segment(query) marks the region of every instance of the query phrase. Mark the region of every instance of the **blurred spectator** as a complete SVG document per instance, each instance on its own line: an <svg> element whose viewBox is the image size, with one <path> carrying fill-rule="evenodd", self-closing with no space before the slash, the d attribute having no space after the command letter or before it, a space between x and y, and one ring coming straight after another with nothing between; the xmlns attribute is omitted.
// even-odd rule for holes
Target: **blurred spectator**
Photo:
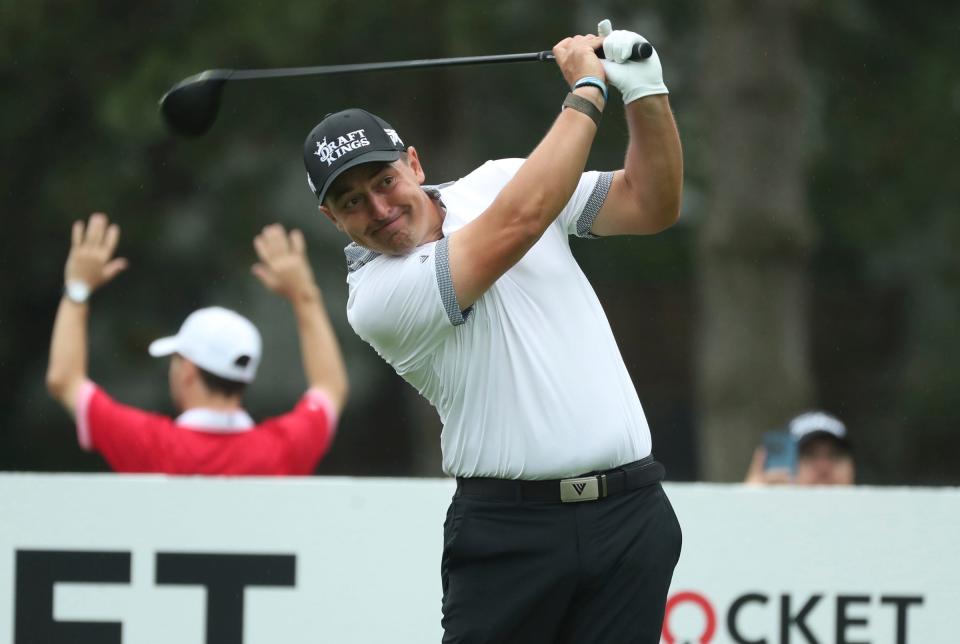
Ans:
<svg viewBox="0 0 960 644"><path fill-rule="evenodd" d="M795 460L792 467L769 467L767 449L757 446L745 482L749 484L852 485L855 481L855 469L852 446L848 440L846 426L838 418L822 411L811 411L793 418L789 423L787 431L795 449Z"/></svg>
<svg viewBox="0 0 960 644"><path fill-rule="evenodd" d="M290 301L297 321L303 364L309 388L292 412L255 424L241 405L246 386L253 381L261 356L261 338L255 326L237 313L217 306L193 311L175 336L159 339L149 346L151 356L171 356L169 375L170 395L181 414L174 419L117 403L87 377L87 324L90 295L126 268L126 260L112 257L119 238L119 227L97 212L85 227L80 220L73 225L71 249L65 267L65 289L54 324L47 377L48 390L76 420L78 440L83 449L99 451L115 471L181 474L279 475L311 473L332 442L337 420L347 395L348 382L340 351L306 256L304 240L299 230L288 234L280 225L268 226L253 241L260 261L252 270L266 287Z"/></svg>

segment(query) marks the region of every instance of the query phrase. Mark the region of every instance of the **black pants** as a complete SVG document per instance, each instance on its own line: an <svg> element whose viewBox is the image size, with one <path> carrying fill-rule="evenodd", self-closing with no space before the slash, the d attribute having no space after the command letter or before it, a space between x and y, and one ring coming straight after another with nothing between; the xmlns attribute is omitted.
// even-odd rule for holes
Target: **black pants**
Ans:
<svg viewBox="0 0 960 644"><path fill-rule="evenodd" d="M594 501L578 503L497 500L456 494L446 516L442 562L444 644L523 643L617 644L622 643L657 644L660 638L667 592L680 551L681 535L678 520L659 482Z"/></svg>

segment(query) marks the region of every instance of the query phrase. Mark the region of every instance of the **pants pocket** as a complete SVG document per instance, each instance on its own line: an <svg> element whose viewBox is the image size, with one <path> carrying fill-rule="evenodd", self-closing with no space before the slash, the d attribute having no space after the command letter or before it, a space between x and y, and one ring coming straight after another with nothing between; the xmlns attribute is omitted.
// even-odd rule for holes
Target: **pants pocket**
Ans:
<svg viewBox="0 0 960 644"><path fill-rule="evenodd" d="M664 508L664 518L666 525L670 526L675 544L675 553L674 566L679 561L679 557L682 549L682 529L678 518L669 499L661 486L658 486L660 495Z"/></svg>
<svg viewBox="0 0 960 644"><path fill-rule="evenodd" d="M459 536L461 535L466 513L465 505L459 497L454 497L449 505L443 527L443 548L441 560L441 577L444 600L448 591L450 562L454 555Z"/></svg>

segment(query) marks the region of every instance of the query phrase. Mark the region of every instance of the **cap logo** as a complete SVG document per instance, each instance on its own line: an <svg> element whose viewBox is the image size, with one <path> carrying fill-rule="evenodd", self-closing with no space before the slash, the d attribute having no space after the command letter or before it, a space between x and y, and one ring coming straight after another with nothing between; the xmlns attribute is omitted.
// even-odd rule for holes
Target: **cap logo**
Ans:
<svg viewBox="0 0 960 644"><path fill-rule="evenodd" d="M316 143L318 149L313 153L319 157L321 161L326 163L328 167L332 166L334 162L344 155L351 151L371 145L365 134L365 129L359 129L339 135L335 140L327 141L327 137L324 137L322 141Z"/></svg>
<svg viewBox="0 0 960 644"><path fill-rule="evenodd" d="M403 146L403 142L398 135L395 130L391 129L386 129L385 127L384 131L389 137L392 143L396 145Z"/></svg>

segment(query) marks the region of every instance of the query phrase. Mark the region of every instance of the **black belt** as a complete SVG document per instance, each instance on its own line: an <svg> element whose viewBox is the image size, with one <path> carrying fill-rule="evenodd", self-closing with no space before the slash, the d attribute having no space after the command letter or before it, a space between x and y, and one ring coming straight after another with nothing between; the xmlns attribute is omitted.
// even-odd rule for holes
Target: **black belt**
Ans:
<svg viewBox="0 0 960 644"><path fill-rule="evenodd" d="M582 476L555 480L516 480L485 478L457 478L457 495L514 501L576 502L597 500L626 491L650 485L664 479L665 468L650 455L641 460L603 471L589 473Z"/></svg>

